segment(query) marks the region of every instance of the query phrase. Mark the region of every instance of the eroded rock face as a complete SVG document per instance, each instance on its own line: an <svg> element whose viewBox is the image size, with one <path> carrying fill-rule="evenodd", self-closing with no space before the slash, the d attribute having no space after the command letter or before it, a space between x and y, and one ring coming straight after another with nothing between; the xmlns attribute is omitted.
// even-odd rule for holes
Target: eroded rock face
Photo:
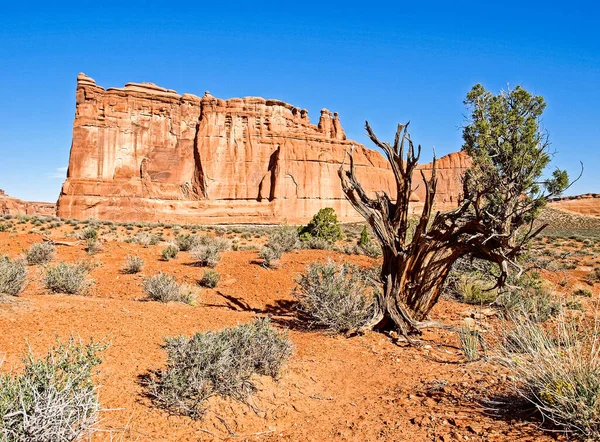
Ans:
<svg viewBox="0 0 600 442"><path fill-rule="evenodd" d="M76 112L68 174L58 202L58 216L82 219L91 217L121 221L143 220L148 221L208 223L243 223L306 222L322 207L333 207L343 222L362 219L347 202L342 192L337 171L346 151L354 148L357 174L368 191L393 191L394 183L387 161L379 153L347 139L337 114L323 108L318 125L311 125L307 111L283 102L255 97L219 99L206 92L202 98L191 94L182 94L148 83L129 83L123 88L102 88L83 73L78 76ZM458 197L459 179L470 160L463 153L454 153L438 160L439 176L437 204L439 208L455 207ZM422 182L413 195L416 211L425 192ZM429 173L431 165L422 165L425 175Z"/></svg>
<svg viewBox="0 0 600 442"><path fill-rule="evenodd" d="M587 194L558 198L556 198L550 201L549 207L556 209L587 215L596 216L600 216L600 194L589 193Z"/></svg>
<svg viewBox="0 0 600 442"><path fill-rule="evenodd" d="M0 215L32 215L55 216L56 212L56 204L43 202L35 202L25 201L9 196L0 188Z"/></svg>

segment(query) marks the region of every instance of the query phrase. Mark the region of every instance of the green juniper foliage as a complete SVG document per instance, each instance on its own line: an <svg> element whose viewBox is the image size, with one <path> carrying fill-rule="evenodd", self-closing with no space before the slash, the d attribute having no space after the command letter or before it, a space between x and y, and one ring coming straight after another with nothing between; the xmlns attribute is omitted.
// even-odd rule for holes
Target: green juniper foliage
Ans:
<svg viewBox="0 0 600 442"><path fill-rule="evenodd" d="M319 211L306 226L301 226L298 231L301 241L310 241L311 238L316 238L323 239L331 243L341 239L342 233L337 217L333 208L327 208L319 209Z"/></svg>
<svg viewBox="0 0 600 442"><path fill-rule="evenodd" d="M531 221L545 204L549 196L558 195L568 186L569 180L567 172L556 168L549 179L541 179L544 171L551 161L551 154L548 149L550 145L547 134L540 127L540 118L546 106L543 96L534 96L520 86L496 95L486 90L481 84L476 84L467 95L465 103L471 111L470 123L463 129L464 150L473 160L473 167L467 172L466 179L470 194L485 194L485 202L480 210L485 223L503 232L512 227L522 225Z"/></svg>
<svg viewBox="0 0 600 442"><path fill-rule="evenodd" d="M368 232L368 228L367 225L364 225L360 235L359 244L361 246L367 246L370 244L370 240Z"/></svg>

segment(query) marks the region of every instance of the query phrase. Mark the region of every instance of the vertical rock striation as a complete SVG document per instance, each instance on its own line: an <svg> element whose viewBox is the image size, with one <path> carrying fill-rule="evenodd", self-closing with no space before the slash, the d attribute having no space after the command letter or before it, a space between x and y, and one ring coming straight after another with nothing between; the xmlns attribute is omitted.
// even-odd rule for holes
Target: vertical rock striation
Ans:
<svg viewBox="0 0 600 442"><path fill-rule="evenodd" d="M346 201L336 173L347 149L354 148L357 173L370 191L393 190L393 179L386 160L380 154L346 138L338 114L322 109L318 125L311 124L307 111L283 102L255 97L219 99L206 92L202 98L191 94L183 94L148 83L128 83L122 88L101 88L87 75L79 74L77 84L76 111L68 173L58 203L58 216L83 219L90 217L120 221L144 220L149 221L209 223L245 223L304 222L322 207L333 207L343 221L360 220L359 216ZM457 202L460 177L470 161L461 152L438 159L439 175L438 208L452 208ZM425 186L418 186L414 195L416 211ZM422 165L426 175L431 165Z"/></svg>

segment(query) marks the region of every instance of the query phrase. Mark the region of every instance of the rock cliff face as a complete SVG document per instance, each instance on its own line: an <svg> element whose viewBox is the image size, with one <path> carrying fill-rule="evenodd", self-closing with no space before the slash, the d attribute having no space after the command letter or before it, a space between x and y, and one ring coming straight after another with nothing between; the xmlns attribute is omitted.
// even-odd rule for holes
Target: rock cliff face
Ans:
<svg viewBox="0 0 600 442"><path fill-rule="evenodd" d="M56 212L56 204L43 202L33 202L25 201L9 196L0 188L0 215L32 215L55 216Z"/></svg>
<svg viewBox="0 0 600 442"><path fill-rule="evenodd" d="M600 194L589 193L587 194L558 198L556 198L550 201L549 207L556 209L587 215L596 216L600 216Z"/></svg>
<svg viewBox="0 0 600 442"><path fill-rule="evenodd" d="M68 173L58 203L58 216L83 219L90 217L120 221L144 220L149 221L211 223L244 223L305 222L322 207L333 207L343 221L361 220L359 216L347 202L342 192L337 171L346 151L354 147L357 172L368 191L393 190L393 178L387 162L379 153L347 139L337 114L322 109L318 125L311 125L307 111L283 102L255 97L219 99L206 92L202 98L187 93L182 95L150 83L129 83L123 88L102 88L84 74L79 74L77 83L76 112ZM453 207L457 201L460 177L470 160L460 152L438 159L439 177L437 204L439 208ZM419 185L414 193L415 211L423 197L424 185ZM426 175L431 165L422 165Z"/></svg>

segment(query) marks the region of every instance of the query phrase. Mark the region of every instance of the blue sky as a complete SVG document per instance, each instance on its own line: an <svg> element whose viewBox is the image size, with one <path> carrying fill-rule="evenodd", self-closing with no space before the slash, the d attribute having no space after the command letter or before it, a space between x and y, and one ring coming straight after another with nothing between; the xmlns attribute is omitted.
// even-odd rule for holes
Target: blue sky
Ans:
<svg viewBox="0 0 600 442"><path fill-rule="evenodd" d="M600 36L599 25L600 7L591 2L375 2L356 4L349 2L201 2L79 2L10 2L3 6L0 28L0 188L22 199L56 201L68 163L74 114L76 75L83 71L105 87L122 86L127 82L149 81L179 91L200 95L206 90L221 98L252 95L280 99L309 110L310 119L316 124L321 107L338 112L348 137L371 146L364 133L364 120L368 119L381 138L392 138L396 123L411 120L413 139L424 146L424 160L429 162L433 145L440 156L460 149L465 110L462 102L469 89L478 82L494 91L519 84L548 100L544 123L556 152L554 164L577 175L580 159L585 165L584 176L567 193L600 192Z"/></svg>

